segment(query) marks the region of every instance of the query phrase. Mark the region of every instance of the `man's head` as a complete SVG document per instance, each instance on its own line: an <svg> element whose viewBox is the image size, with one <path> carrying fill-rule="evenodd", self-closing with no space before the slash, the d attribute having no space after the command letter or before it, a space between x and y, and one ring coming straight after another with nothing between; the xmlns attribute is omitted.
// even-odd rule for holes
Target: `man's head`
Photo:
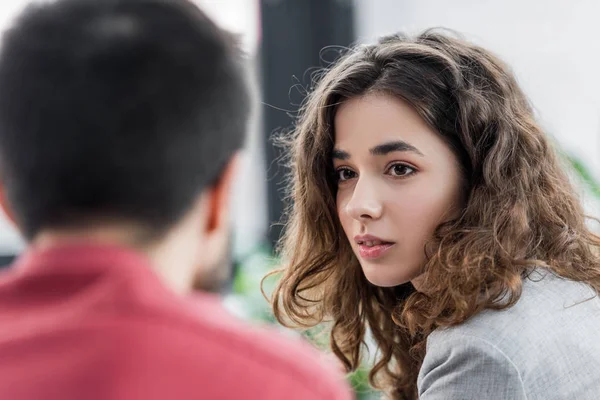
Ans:
<svg viewBox="0 0 600 400"><path fill-rule="evenodd" d="M101 226L129 226L129 240L140 243L161 242L182 232L198 234L193 238L187 235L187 241L210 240L203 234L226 233L227 190L233 174L232 159L243 144L250 105L250 96L239 54L233 39L221 30L196 7L185 0L60 0L29 7L4 36L0 58L0 171L5 205L26 238L33 242L46 232L89 231Z"/></svg>

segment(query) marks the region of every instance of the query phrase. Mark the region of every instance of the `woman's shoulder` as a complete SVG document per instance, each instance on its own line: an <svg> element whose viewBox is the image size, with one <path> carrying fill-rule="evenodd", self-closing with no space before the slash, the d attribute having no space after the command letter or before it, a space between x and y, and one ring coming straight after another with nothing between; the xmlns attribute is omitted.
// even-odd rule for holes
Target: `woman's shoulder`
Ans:
<svg viewBox="0 0 600 400"><path fill-rule="evenodd" d="M600 332L600 298L593 288L586 284L566 279L546 270L535 270L524 279L521 296L513 306L500 310L486 310L474 316L462 324L451 328L436 330L430 337L430 342L451 337L467 336L472 337L479 337L495 345L502 347L511 346L515 347L521 342L535 341L542 337L548 340L555 334L558 339L572 331L586 329L587 324L596 332Z"/></svg>
<svg viewBox="0 0 600 400"><path fill-rule="evenodd" d="M529 398L590 398L589 387L597 384L596 374L588 372L600 370L600 343L597 339L597 334L600 330L600 299L592 288L584 284L568 280L548 272L536 272L524 280L522 296L513 306L502 310L486 310L458 326L437 330L428 337L426 354L419 376L419 389L423 399L462 398L489 398L479 396L483 389L495 394L492 398L524 399ZM568 382L575 382L582 385L573 387ZM474 397L465 397L464 392L472 393Z"/></svg>

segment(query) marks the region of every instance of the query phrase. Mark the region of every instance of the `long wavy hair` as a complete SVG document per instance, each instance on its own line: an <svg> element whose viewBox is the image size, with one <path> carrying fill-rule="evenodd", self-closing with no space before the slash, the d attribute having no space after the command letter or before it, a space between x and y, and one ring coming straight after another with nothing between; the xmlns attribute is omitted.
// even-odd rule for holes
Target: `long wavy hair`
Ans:
<svg viewBox="0 0 600 400"><path fill-rule="evenodd" d="M287 222L279 250L284 267L274 273L281 275L271 299L275 316L283 325L306 328L329 321L331 349L349 371L355 370L361 362L368 330L378 346L375 365L370 374L371 384L391 394L394 399L415 399L417 374L425 354L425 340L434 329L460 324L483 309L498 309L512 306L520 297L523 279L534 268L545 268L565 278L588 283L598 291L600 287L600 239L588 229L582 205L547 137L535 120L531 106L507 66L489 52L444 31L428 30L415 37L399 35L385 37L377 43L352 48L324 73L306 100L292 135L288 139L291 174ZM336 210L336 187L333 170L334 116L340 104L347 100L368 93L380 93L397 97L409 103L452 149L460 162L466 183L466 202L459 217L438 227L425 247L426 262L423 268L423 291L416 291L410 283L391 288L376 287L367 281L343 231Z"/></svg>

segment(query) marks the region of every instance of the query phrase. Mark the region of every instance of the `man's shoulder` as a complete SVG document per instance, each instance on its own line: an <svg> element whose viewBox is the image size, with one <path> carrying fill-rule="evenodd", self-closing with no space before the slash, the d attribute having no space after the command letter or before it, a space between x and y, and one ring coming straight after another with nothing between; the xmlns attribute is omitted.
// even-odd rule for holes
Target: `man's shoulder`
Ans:
<svg viewBox="0 0 600 400"><path fill-rule="evenodd" d="M341 373L314 348L299 337L293 337L269 328L253 326L238 320L216 301L202 297L187 302L185 306L173 313L154 312L121 319L119 323L120 327L112 334L128 346L126 356L130 359L140 354L142 359L151 359L155 365L168 365L177 364L177 373L183 381L187 376L197 382L202 381L204 386L208 385L215 386L214 390L230 391L234 388L223 379L235 379L236 390L261 391L293 398L336 399L349 399L345 394L345 382Z"/></svg>

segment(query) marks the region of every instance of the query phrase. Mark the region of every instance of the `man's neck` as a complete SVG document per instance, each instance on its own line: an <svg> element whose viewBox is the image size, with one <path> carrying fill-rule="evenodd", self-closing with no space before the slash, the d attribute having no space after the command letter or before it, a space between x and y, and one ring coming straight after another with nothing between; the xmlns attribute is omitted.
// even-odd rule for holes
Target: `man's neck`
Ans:
<svg viewBox="0 0 600 400"><path fill-rule="evenodd" d="M143 232L136 227L109 225L87 229L56 229L43 231L32 240L31 245L37 249L41 249L80 244L95 244L130 248L144 254L149 260L155 272L167 287L180 294L188 293L191 289L194 273L193 263L186 255L189 250L185 249L186 244L179 241L172 235L167 234L163 239L141 244L139 239Z"/></svg>

